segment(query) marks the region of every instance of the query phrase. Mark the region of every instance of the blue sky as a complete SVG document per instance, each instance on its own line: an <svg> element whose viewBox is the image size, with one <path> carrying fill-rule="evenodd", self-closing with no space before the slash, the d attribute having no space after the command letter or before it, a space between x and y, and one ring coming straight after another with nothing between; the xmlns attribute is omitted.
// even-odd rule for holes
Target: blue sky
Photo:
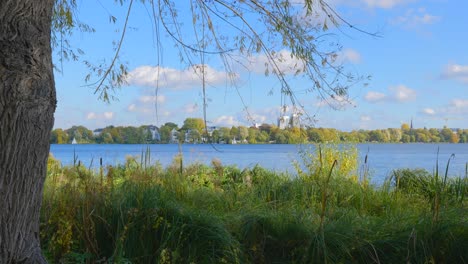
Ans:
<svg viewBox="0 0 468 264"><path fill-rule="evenodd" d="M468 38L466 31L468 2L443 0L333 0L329 3L350 23L369 32L377 32L382 37L374 37L345 28L341 30L331 29L343 48L338 57L348 69L359 74L372 76L368 86L358 84L349 89L350 103L332 102L335 108L331 107L315 94L301 92L310 87L310 81L300 77L287 76L308 113L315 116L317 127L331 127L347 131L358 129L372 129L398 127L412 119L415 127L437 127L468 128L468 52L466 45ZM130 72L126 85L115 92L117 100L106 103L99 100L92 87L86 87L84 79L89 70L80 62L71 61L63 63L63 72L55 74L58 99L55 128L68 128L74 125L83 125L92 129L113 125L136 126L151 124L160 126L166 122L182 123L186 117L202 117L203 98L200 80L186 64L180 61L177 50L164 34L160 35L163 48L158 53L154 31L148 10L137 2L129 19L129 26L121 54ZM280 84L272 75L264 76L263 55L257 54L248 59L250 72L233 65L235 86L230 85L232 81L218 59L208 57L205 62L207 73L207 119L210 124L225 126L259 123L275 123L281 112ZM102 1L82 1L78 8L79 19L97 29L95 33L76 33L69 39L73 46L83 49L86 53L80 59L97 63L111 60L113 47L112 42L119 38L126 10ZM118 18L116 25L109 22L109 12ZM156 90L155 74L158 70L161 77ZM288 55L288 50L278 50L278 54ZM291 61L286 60L285 66L291 65Z"/></svg>

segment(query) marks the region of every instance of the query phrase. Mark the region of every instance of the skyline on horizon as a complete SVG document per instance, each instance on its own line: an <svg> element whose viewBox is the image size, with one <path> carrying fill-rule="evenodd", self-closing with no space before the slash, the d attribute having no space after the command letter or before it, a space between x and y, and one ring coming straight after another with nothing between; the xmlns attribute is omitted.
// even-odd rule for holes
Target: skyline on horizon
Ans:
<svg viewBox="0 0 468 264"><path fill-rule="evenodd" d="M442 127L418 127L413 125L412 120L408 123L402 123L400 127L389 127L370 129L341 130L337 129L338 131L347 132L355 131L360 130L369 131L374 130L397 129L401 129L404 124L410 126L410 129L436 129L440 130L446 128L448 128L454 131L459 130L468 130L468 127L449 127L445 125ZM157 126L153 124L127 125L118 125L110 124L103 127L98 127L90 130L92 131L101 130L108 127L142 127L140 126L147 127L154 126L159 128L166 124L166 123ZM242 126L249 127L258 127L262 125L270 125L275 126L281 129L287 129L291 127L282 128L278 126L279 120L274 123L257 123L249 125L239 125L234 127ZM73 127L83 126L89 129L90 128L80 124L76 124L69 127L54 127L54 129L61 129L65 130L69 129ZM207 127L215 128L228 127L228 128L233 127L229 125L225 126L221 125L214 125L212 126L208 125ZM177 125L180 130L184 123L176 123L169 120L167 123L173 123ZM311 128L315 128L320 129L318 128L329 129L336 129L332 127L328 127L310 126ZM300 125L300 128L306 129L307 127ZM192 118L191 116L186 118Z"/></svg>

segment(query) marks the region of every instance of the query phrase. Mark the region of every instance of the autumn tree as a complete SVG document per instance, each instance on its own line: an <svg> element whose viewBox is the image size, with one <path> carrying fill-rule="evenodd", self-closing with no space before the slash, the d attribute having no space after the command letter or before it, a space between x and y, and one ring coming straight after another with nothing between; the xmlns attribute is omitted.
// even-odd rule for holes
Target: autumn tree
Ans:
<svg viewBox="0 0 468 264"><path fill-rule="evenodd" d="M238 127L232 126L230 131L230 135L232 139L238 140L239 138L239 131Z"/></svg>
<svg viewBox="0 0 468 264"><path fill-rule="evenodd" d="M230 129L226 127L221 127L219 130L219 135L221 140L225 142L223 143L231 143L231 142L233 138L231 135L231 129Z"/></svg>
<svg viewBox="0 0 468 264"><path fill-rule="evenodd" d="M94 140L94 136L92 131L87 128L83 126L72 126L72 127L64 131L69 135L70 140L74 139L79 143L90 143Z"/></svg>
<svg viewBox="0 0 468 264"><path fill-rule="evenodd" d="M194 130L198 132L200 134L202 133L204 128L205 128L205 123L203 119L201 118L186 118L184 121L184 123L181 129L186 131L190 130Z"/></svg>
<svg viewBox="0 0 468 264"><path fill-rule="evenodd" d="M214 130L211 135L211 141L214 143L218 143L220 142L221 134L220 136L220 131L218 130Z"/></svg>
<svg viewBox="0 0 468 264"><path fill-rule="evenodd" d="M69 137L67 133L62 129L59 128L52 131L51 136L50 143L53 144L65 144L69 142Z"/></svg>
<svg viewBox="0 0 468 264"><path fill-rule="evenodd" d="M262 131L258 131L260 132L256 134L256 142L263 143L268 143L268 142L270 138L268 133L264 130Z"/></svg>
<svg viewBox="0 0 468 264"><path fill-rule="evenodd" d="M204 95L205 57L219 56L230 76L235 76L232 65L241 57L262 54L266 57L266 73L274 75L280 84L278 92L299 108L301 104L288 82L286 70L308 78L312 86L305 89L327 98L335 96L346 97L348 88L360 78L348 73L336 60L339 49L333 34L324 34L331 24L345 23L325 1L276 1L263 1L259 0L239 1L218 0L202 1L198 0L184 1L167 0L163 1L146 1L122 0L114 2L124 6L127 10L120 38L116 42L115 54L105 63L84 62L90 71L90 76L85 76L100 98L107 101L113 97L112 90L125 82L127 70L125 65L120 63L120 52L130 17L136 4L145 4L155 23L155 36L167 35L173 41L168 47L176 45L182 57L199 76ZM93 31L90 27L80 23L76 16L77 0L0 0L0 213L0 263L46 263L39 246L39 219L42 191L46 173L50 134L53 126L57 98L55 89L52 56L52 47L58 52L56 66L60 65L60 59L80 59L67 38L76 30ZM281 50L287 50L287 56L296 62L297 67L285 70L281 65ZM115 128L108 131L114 142L124 141L122 129ZM180 11L191 14L192 23L181 23ZM268 134L264 131L257 135L259 141L268 140ZM162 43L158 41L155 53L163 51ZM87 0L82 4L91 4ZM228 26L231 30L222 30Z"/></svg>
<svg viewBox="0 0 468 264"><path fill-rule="evenodd" d="M438 130L434 128L432 128L428 130L429 134L430 134L430 138L431 142L435 142L436 143L441 141L441 139L440 134Z"/></svg>
<svg viewBox="0 0 468 264"><path fill-rule="evenodd" d="M278 144L286 144L288 143L288 139L286 133L287 135L287 131L283 130L277 129L273 135L272 134L272 139Z"/></svg>
<svg viewBox="0 0 468 264"><path fill-rule="evenodd" d="M381 131L379 130L373 130L369 132L369 141L372 142L384 142L384 137Z"/></svg>
<svg viewBox="0 0 468 264"><path fill-rule="evenodd" d="M388 131L389 131L390 139L391 142L400 142L402 135L401 129L391 128L389 128Z"/></svg>
<svg viewBox="0 0 468 264"><path fill-rule="evenodd" d="M248 135L247 139L249 144L253 144L257 143L257 135L259 132L259 130L255 128L251 127L248 130Z"/></svg>
<svg viewBox="0 0 468 264"><path fill-rule="evenodd" d="M457 133L452 133L451 138L450 136L450 141L448 142L453 143L457 143L461 140L460 139Z"/></svg>
<svg viewBox="0 0 468 264"><path fill-rule="evenodd" d="M301 129L296 127L292 127L294 128L287 129L288 135L288 144L296 144L305 142L307 137L305 132Z"/></svg>
<svg viewBox="0 0 468 264"><path fill-rule="evenodd" d="M111 144L109 143L114 143L114 140L112 136L109 132L103 132L102 134L101 132L100 138L100 142L98 143Z"/></svg>
<svg viewBox="0 0 468 264"><path fill-rule="evenodd" d="M161 142L164 143L169 143L171 140L171 133L173 129L178 130L178 125L174 123L170 122L168 122L166 123L160 127L159 132L160 132Z"/></svg>
<svg viewBox="0 0 468 264"><path fill-rule="evenodd" d="M194 129L193 130L189 130L186 135L186 139L185 137L186 142L194 143L198 143L201 142L202 138L201 134L198 130Z"/></svg>
<svg viewBox="0 0 468 264"><path fill-rule="evenodd" d="M407 123L403 123L401 126L401 130L404 132L406 132L410 131L410 125Z"/></svg>
<svg viewBox="0 0 468 264"><path fill-rule="evenodd" d="M440 132L440 138L441 138L443 142L451 142L452 137L453 133L451 129L446 127L444 127Z"/></svg>
<svg viewBox="0 0 468 264"><path fill-rule="evenodd" d="M468 131L466 128L465 130L459 131L458 132L460 136L458 137L460 137L460 141L458 142L463 143L468 143Z"/></svg>
<svg viewBox="0 0 468 264"><path fill-rule="evenodd" d="M238 127L239 131L239 136L241 141L247 140L246 139L248 136L249 135L248 128L244 126L240 126Z"/></svg>

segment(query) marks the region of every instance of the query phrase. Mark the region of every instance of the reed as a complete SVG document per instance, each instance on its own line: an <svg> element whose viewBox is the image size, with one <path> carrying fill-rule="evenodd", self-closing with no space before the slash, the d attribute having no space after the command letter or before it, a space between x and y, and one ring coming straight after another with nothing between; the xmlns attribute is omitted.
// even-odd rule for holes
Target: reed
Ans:
<svg viewBox="0 0 468 264"><path fill-rule="evenodd" d="M381 186L373 186L364 181L368 175L358 180L357 156L351 149L347 154L334 147L322 146L315 152L304 153L304 163L297 166L302 169L295 175L277 173L257 166L241 170L235 167L223 165L219 160L213 161L211 166L196 164L182 166L182 157L176 157L172 165L162 169L160 164L151 164L150 159L129 157L123 165L102 167L95 171L77 161L74 166L64 167L50 157L41 215L41 239L43 248L50 263L404 263L468 263L467 247L467 177L451 177L447 168L443 178L421 170L398 170ZM437 192L439 205L436 220L434 203Z"/></svg>

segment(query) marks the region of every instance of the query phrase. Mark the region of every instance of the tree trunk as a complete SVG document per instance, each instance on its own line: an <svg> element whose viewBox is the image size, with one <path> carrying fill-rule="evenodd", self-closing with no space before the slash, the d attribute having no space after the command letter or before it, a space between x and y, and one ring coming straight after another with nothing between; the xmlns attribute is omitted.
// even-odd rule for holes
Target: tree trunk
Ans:
<svg viewBox="0 0 468 264"><path fill-rule="evenodd" d="M0 0L0 263L47 263L40 250L39 222L42 193L46 172L46 166L49 150L49 139L54 120L53 115L56 105L56 99L51 50L51 22L54 0Z"/></svg>

